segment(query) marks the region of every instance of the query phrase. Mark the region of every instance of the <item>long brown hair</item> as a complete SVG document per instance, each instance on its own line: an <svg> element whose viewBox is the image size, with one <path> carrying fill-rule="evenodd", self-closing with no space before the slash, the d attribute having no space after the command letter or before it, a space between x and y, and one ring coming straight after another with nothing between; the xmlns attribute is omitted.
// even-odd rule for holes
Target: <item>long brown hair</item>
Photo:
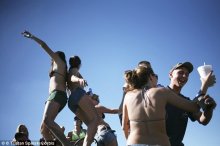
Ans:
<svg viewBox="0 0 220 146"><path fill-rule="evenodd" d="M140 66L138 67L134 70L130 70L126 72L125 71L124 77L129 86L129 90L138 89L140 89L148 83L150 75L154 73L152 69L153 68L148 68Z"/></svg>

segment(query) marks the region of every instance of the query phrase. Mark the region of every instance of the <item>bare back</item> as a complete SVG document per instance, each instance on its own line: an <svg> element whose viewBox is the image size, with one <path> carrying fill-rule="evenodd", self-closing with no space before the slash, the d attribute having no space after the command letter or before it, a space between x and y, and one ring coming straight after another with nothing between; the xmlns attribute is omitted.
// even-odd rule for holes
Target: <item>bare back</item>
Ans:
<svg viewBox="0 0 220 146"><path fill-rule="evenodd" d="M134 90L129 92L128 92L125 97L124 110L122 111L128 114L123 115L125 120L123 124L123 125L129 122L130 133L127 142L127 144L158 144L166 146L170 146L168 138L166 134L165 117L165 107L166 101L149 96L147 93L142 90ZM127 118L126 115L130 115Z"/></svg>
<svg viewBox="0 0 220 146"><path fill-rule="evenodd" d="M128 137L128 144L157 144L165 146L169 146L170 144L166 133L165 120L165 114L166 112L165 107L167 103L171 104L176 107L186 111L194 113L198 111L199 109L196 103L185 99L173 92L165 88L151 88L143 94L143 90L139 89L134 90L127 93L125 97L125 101L123 107L123 128L125 132L126 137ZM127 133L130 129L130 135ZM130 124L126 123L130 122Z"/></svg>

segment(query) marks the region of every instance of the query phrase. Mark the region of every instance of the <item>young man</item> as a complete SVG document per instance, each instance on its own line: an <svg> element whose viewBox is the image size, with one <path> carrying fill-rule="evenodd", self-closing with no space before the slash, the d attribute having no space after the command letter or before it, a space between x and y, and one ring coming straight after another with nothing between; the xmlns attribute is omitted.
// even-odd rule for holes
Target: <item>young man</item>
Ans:
<svg viewBox="0 0 220 146"><path fill-rule="evenodd" d="M166 124L167 136L168 134L170 140L171 146L184 146L183 142L182 141L184 137L187 125L188 119L189 118L193 121L197 120L200 124L207 125L211 119L212 118L213 110L216 106L216 104L214 100L209 96L208 97L206 96L205 102L204 102L207 107L206 111L195 113L188 113L173 106L169 105L166 106ZM191 100L188 98L181 94L181 90L187 82L188 80L189 75L193 70L193 65L189 62L185 62L183 63L179 63L172 68L169 74L170 80L170 85L166 88L168 88L177 94L181 95L181 97L185 98L189 100ZM210 87L214 85L215 81L215 77L211 72L205 79L201 79L202 83L201 88L198 94L198 96L207 94L206 93L209 86Z"/></svg>

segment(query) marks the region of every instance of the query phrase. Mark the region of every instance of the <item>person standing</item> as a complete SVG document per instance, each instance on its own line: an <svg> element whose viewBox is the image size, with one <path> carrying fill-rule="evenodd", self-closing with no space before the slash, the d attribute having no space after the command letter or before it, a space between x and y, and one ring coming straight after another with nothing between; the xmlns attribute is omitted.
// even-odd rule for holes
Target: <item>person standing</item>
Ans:
<svg viewBox="0 0 220 146"><path fill-rule="evenodd" d="M81 120L87 125L87 131L86 135L84 139L83 146L89 146L92 144L95 135L98 122L98 115L96 110L91 100L89 100L89 95L87 95L85 89L84 91L84 87L88 85L87 82L82 76L79 71L81 64L81 58L80 60L79 56L72 56L71 58L70 56L69 62L70 68L69 66L68 83L68 88L71 93L70 93L68 102L68 106L71 111Z"/></svg>
<svg viewBox="0 0 220 146"><path fill-rule="evenodd" d="M129 86L128 92L126 93L123 106L123 114L122 127L124 131L125 136L127 140L127 146L139 146L143 145L158 146L170 146L169 139L166 132L165 118L166 112L165 108L167 103L168 103L189 112L195 112L199 110L199 106L198 106L197 102L193 102L182 98L178 95L166 88L162 87L157 87L157 79L154 72L153 72L152 68L148 68L140 66L135 69L129 72L125 73L125 78ZM206 95L204 98L208 98Z"/></svg>
<svg viewBox="0 0 220 146"><path fill-rule="evenodd" d="M49 74L50 79L49 84L49 97L46 102L41 125L41 133L43 137L46 141L52 141L53 139L53 135L64 145L66 146L70 145L64 134L61 130L59 125L55 122L55 119L60 111L64 108L67 102L66 86L67 74L67 65L65 56L64 52L60 51L55 52L49 48L47 44L43 41L30 33L31 32L25 31L21 34L25 37L33 40L41 46L44 50L50 57L52 59L51 62L51 68ZM52 136L51 133L53 134Z"/></svg>
<svg viewBox="0 0 220 146"><path fill-rule="evenodd" d="M166 107L166 130L170 140L171 146L184 146L183 142L182 142L186 131L188 120L189 117L193 122L197 120L200 124L205 125L207 125L211 119L212 118L213 110L216 106L216 104L212 97L205 99L205 103L207 104L208 108L203 112L199 111L195 113L190 113L173 106L173 105L168 104ZM179 63L177 64L171 69L169 74L170 82L169 86L167 86L168 89L172 91L176 94L181 96L184 99L190 100L190 98L186 97L185 96L181 94L181 91L184 86L187 82L189 77L189 75L193 70L193 65L189 62L185 62L183 63ZM215 77L211 72L205 79L201 79L202 83L201 88L199 92L197 98L201 95L205 95L207 91L208 87L209 87L213 86L216 81L215 82Z"/></svg>

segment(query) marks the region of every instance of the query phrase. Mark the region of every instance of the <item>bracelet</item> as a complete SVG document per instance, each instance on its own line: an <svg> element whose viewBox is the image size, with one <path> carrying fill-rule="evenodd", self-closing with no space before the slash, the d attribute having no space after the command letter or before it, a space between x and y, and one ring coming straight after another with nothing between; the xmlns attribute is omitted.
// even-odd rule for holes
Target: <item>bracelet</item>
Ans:
<svg viewBox="0 0 220 146"><path fill-rule="evenodd" d="M204 94L200 93L202 94L197 94L197 96L192 100L196 102L199 107L203 109L203 111L206 111L207 109L207 107L205 103L205 99L203 99L203 96L206 94Z"/></svg>
<svg viewBox="0 0 220 146"><path fill-rule="evenodd" d="M201 96L204 96L206 94L202 93L202 91L200 89L195 98L197 98Z"/></svg>

